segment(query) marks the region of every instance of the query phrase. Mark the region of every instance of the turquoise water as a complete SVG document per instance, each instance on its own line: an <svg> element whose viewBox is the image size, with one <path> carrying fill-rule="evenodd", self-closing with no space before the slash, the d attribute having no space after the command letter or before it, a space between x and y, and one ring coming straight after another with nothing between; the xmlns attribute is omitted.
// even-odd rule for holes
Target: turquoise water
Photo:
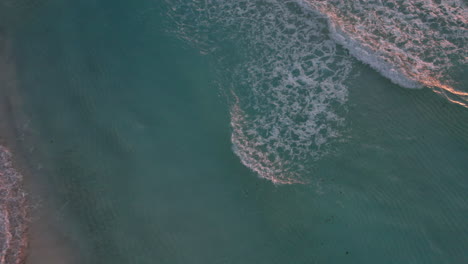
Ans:
<svg viewBox="0 0 468 264"><path fill-rule="evenodd" d="M366 45L375 38L351 27L373 5L353 6L354 17L339 8L341 1L330 7L319 1L108 1L50 1L3 2L2 9L8 11L2 20L12 39L18 90L23 99L33 146L25 146L38 173L28 176L47 186L47 197L40 198L45 207L50 207L50 221L61 224L61 241L71 249L76 263L308 263L463 263L467 260L468 234L468 117L463 40L462 34L467 32L461 4L425 6L414 0L415 16L431 7L439 17L441 32L422 35L421 28L396 27L410 48L383 29L373 28L385 42L381 51ZM443 51L432 42L442 35L450 42ZM397 17L392 10L401 10L389 4L378 16ZM47 263L46 256L27 259L29 263ZM375 25L372 21L360 24L364 28ZM435 32L438 25L428 24ZM396 47L409 53L398 53Z"/></svg>

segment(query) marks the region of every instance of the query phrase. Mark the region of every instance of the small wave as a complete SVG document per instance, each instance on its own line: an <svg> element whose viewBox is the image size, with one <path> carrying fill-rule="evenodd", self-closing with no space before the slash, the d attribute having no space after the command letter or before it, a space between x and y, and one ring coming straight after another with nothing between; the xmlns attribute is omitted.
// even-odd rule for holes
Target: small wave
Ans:
<svg viewBox="0 0 468 264"><path fill-rule="evenodd" d="M336 28L336 26L332 24L330 27L331 37L339 44L343 46L349 50L351 55L352 55L360 61L369 65L375 70L385 77L389 79L394 83L403 87L408 88L423 88L423 86L418 82L409 78L399 69L379 56L375 56L371 51L361 46L359 42L351 38L341 31L340 28Z"/></svg>
<svg viewBox="0 0 468 264"><path fill-rule="evenodd" d="M391 81L403 87L414 88L429 87L449 100L462 106L468 107L468 96L451 76L455 69L465 65L467 56L466 44L468 33L466 26L468 21L465 7L463 1L443 1L437 2L421 0L356 1L332 0L328 1L320 0L303 0L302 3L323 15L328 19L332 39L349 50L351 54L361 61L369 65Z"/></svg>

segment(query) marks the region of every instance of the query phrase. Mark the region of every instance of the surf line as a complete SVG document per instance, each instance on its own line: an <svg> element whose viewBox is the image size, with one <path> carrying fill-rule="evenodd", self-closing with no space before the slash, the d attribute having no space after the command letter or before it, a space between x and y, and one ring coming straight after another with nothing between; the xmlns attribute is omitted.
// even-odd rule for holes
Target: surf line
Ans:
<svg viewBox="0 0 468 264"><path fill-rule="evenodd" d="M318 1L302 0L301 3L305 6L311 8L315 12L327 19L330 32L330 37L336 42L351 52L349 53L358 60L366 64L394 83L407 88L421 88L426 87L445 98L452 103L468 108L468 92L460 91L448 84L442 83L438 78L432 77L435 73L431 71L429 66L419 58L413 56L393 47L392 44L385 41L378 42L372 39L366 39L375 46L384 45L389 47L392 51L389 55L393 57L397 57L401 59L400 65L396 65L387 58L374 55L375 51L370 48L365 46L357 39L353 38L353 34L359 34L359 31L354 28L360 25L348 25L345 20L338 16L338 11L333 7L329 6L324 2ZM411 69L420 69L416 72Z"/></svg>
<svg viewBox="0 0 468 264"><path fill-rule="evenodd" d="M22 187L22 175L14 168L11 153L7 148L0 145L0 246L0 264L21 264L25 263L26 257L26 251L28 242L27 235L27 220L28 212L26 204L26 195Z"/></svg>

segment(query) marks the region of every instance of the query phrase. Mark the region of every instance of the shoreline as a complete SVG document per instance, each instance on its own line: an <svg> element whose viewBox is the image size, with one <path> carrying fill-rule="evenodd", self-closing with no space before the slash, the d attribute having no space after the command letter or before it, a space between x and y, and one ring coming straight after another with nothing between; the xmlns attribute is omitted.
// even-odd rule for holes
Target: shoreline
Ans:
<svg viewBox="0 0 468 264"><path fill-rule="evenodd" d="M0 251L0 264L16 263L19 264L25 263L28 243L28 225L27 221L28 213L28 208L26 204L26 194L22 188L23 179L22 175L12 166L12 154L6 147L0 146L0 233L0 240L3 245Z"/></svg>
<svg viewBox="0 0 468 264"><path fill-rule="evenodd" d="M54 217L56 210L56 202L48 196L47 189L46 179L34 165L39 162L32 154L35 145L33 132L28 128L28 119L24 111L24 102L19 94L15 69L15 64L11 56L11 41L0 27L0 245L5 245L0 247L0 264L52 264L75 263L77 258L72 255L72 243L66 239L62 225Z"/></svg>
<svg viewBox="0 0 468 264"><path fill-rule="evenodd" d="M11 94L7 92L15 85L14 71L9 56L10 44L2 29L0 35L0 104L2 107L0 109L0 241L3 246L0 249L0 264L10 264L8 263L22 264L26 262L28 244L29 210L22 171L19 169L17 160L12 153L12 149L16 149L17 145L15 133L17 129L13 120L14 116L12 106Z"/></svg>

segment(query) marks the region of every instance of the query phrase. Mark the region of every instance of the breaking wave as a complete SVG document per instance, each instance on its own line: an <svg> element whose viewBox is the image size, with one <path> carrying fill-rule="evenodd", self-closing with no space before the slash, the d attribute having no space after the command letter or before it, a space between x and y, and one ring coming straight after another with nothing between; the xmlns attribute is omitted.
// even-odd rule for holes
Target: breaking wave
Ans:
<svg viewBox="0 0 468 264"><path fill-rule="evenodd" d="M367 64L394 83L407 88L429 87L452 102L468 107L468 94L454 81L466 63L466 13L461 1L397 0L382 1L308 0L281 1L277 0L199 0L192 1L166 0L170 6L168 13L175 27L174 33L182 39L195 46L204 54L209 54L218 59L222 86L231 101L231 120L233 149L243 164L251 169L261 177L278 184L304 183L310 179L309 173L314 161L331 151L331 144L340 138L346 112L347 86L356 59Z"/></svg>
<svg viewBox="0 0 468 264"><path fill-rule="evenodd" d="M468 13L462 0L384 0L358 0L354 1L336 0L303 0L302 3L327 17L332 38L338 43L348 49L352 55L373 68L396 84L408 88L416 88L429 87L452 102L468 108L468 91L464 91L465 87L455 81L458 75L462 74L466 68L468 57L466 44L468 40Z"/></svg>

